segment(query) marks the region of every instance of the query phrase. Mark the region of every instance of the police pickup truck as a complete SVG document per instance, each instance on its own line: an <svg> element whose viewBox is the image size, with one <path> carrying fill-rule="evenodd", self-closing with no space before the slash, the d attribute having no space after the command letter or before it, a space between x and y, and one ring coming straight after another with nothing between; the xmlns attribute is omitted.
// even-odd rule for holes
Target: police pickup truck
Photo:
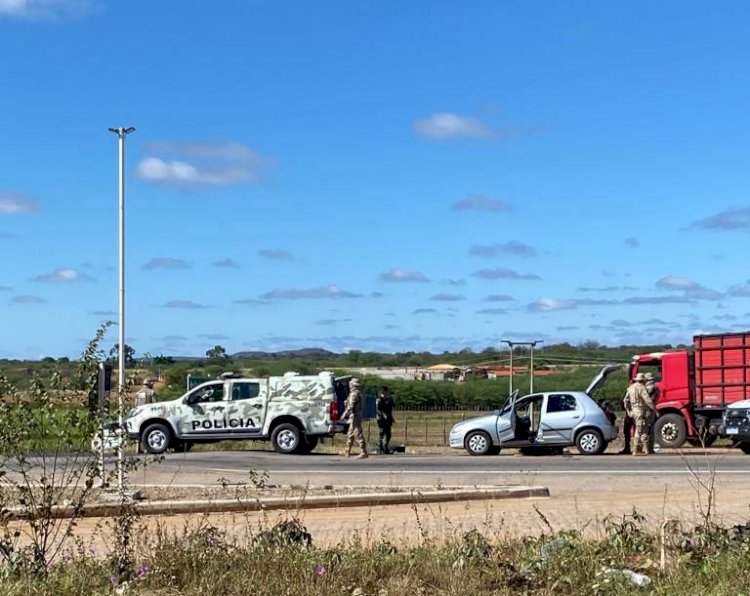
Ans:
<svg viewBox="0 0 750 596"><path fill-rule="evenodd" d="M171 448L181 451L190 449L194 444L227 440L270 440L276 452L304 454L312 451L320 439L345 430L346 426L339 419L348 391L348 377L336 378L331 372L322 372L318 375L304 376L288 372L284 376L265 378L247 378L226 373L220 379L203 382L178 399L138 406L127 414L126 429L128 437L139 441L143 449L149 453L160 454Z"/></svg>
<svg viewBox="0 0 750 596"><path fill-rule="evenodd" d="M723 414L722 428L720 430L721 434L729 438L746 454L750 454L750 400L743 400L728 405Z"/></svg>

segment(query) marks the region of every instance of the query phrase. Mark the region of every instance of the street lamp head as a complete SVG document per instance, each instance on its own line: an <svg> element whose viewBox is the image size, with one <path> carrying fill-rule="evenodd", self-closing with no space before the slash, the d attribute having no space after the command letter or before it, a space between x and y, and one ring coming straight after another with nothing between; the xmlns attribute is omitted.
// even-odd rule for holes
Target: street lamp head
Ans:
<svg viewBox="0 0 750 596"><path fill-rule="evenodd" d="M136 130L134 127L122 128L124 127L120 127L118 128L109 128L108 130L113 133L122 136L124 136L133 132Z"/></svg>

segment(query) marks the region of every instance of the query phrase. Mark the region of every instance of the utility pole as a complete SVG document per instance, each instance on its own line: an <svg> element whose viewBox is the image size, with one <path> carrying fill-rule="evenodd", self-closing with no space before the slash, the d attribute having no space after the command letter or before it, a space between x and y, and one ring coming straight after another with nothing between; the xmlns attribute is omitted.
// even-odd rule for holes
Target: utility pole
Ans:
<svg viewBox="0 0 750 596"><path fill-rule="evenodd" d="M515 346L530 346L530 393L533 393L533 388L534 372L533 363L534 349L537 344L543 343L543 340L538 340L521 342L517 342L509 340L501 340L501 342L507 344L510 349L510 386L509 390L512 395L513 389L513 351Z"/></svg>
<svg viewBox="0 0 750 596"><path fill-rule="evenodd" d="M118 191L119 199L119 299L118 322L119 339L118 344L118 437L117 462L118 492L121 499L125 499L125 479L124 475L125 459L124 447L125 443L124 434L124 415L125 375L125 140L127 135L135 131L134 127L120 128L109 128L110 133L118 134L119 159Z"/></svg>

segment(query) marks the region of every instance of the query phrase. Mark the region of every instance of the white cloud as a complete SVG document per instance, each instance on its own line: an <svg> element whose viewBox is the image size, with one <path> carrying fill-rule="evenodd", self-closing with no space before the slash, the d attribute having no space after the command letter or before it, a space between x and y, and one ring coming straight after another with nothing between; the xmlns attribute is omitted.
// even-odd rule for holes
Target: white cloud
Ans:
<svg viewBox="0 0 750 596"><path fill-rule="evenodd" d="M466 198L451 205L452 211L483 211L497 213L510 210L510 206L507 202L497 199L495 199L481 195L469 195Z"/></svg>
<svg viewBox="0 0 750 596"><path fill-rule="evenodd" d="M32 295L21 295L15 296L11 299L11 302L21 304L40 304L45 303L45 300L40 297Z"/></svg>
<svg viewBox="0 0 750 596"><path fill-rule="evenodd" d="M220 260L213 263L213 265L220 268L237 269L241 267L237 262L230 258L225 258Z"/></svg>
<svg viewBox="0 0 750 596"><path fill-rule="evenodd" d="M262 249L258 251L258 255L264 258L271 260L293 260L293 255L289 251L281 249Z"/></svg>
<svg viewBox="0 0 750 596"><path fill-rule="evenodd" d="M150 145L147 150L155 154L142 159L136 169L136 176L148 182L185 188L200 186L220 186L259 183L264 173L271 166L271 161L243 144L235 142L189 142L183 143L163 142Z"/></svg>
<svg viewBox="0 0 750 596"><path fill-rule="evenodd" d="M0 215L11 215L35 212L39 209L38 204L33 200L21 193L11 192L4 192L0 191Z"/></svg>
<svg viewBox="0 0 750 596"><path fill-rule="evenodd" d="M62 283L81 281L92 281L92 278L86 274L72 269L62 268L64 269L58 269L50 273L40 275L35 278L35 281L53 283L64 282Z"/></svg>
<svg viewBox="0 0 750 596"><path fill-rule="evenodd" d="M272 290L262 295L261 298L265 300L280 299L290 300L307 299L342 298L360 298L362 295L342 289L334 284L326 287L318 287L306 289L298 289L294 288L284 289L280 288Z"/></svg>
<svg viewBox="0 0 750 596"><path fill-rule="evenodd" d="M547 298L542 298L528 305L527 306L527 310L531 312L551 312L555 311L575 309L577 305L575 302L567 300L562 300Z"/></svg>
<svg viewBox="0 0 750 596"><path fill-rule="evenodd" d="M449 293L440 293L433 296L429 299L434 301L453 302L462 301L466 299L465 296Z"/></svg>
<svg viewBox="0 0 750 596"><path fill-rule="evenodd" d="M397 268L381 274L379 279L384 282L419 282L423 283L430 281L423 273L416 271L409 271Z"/></svg>
<svg viewBox="0 0 750 596"><path fill-rule="evenodd" d="M537 257L537 252L535 248L525 243L514 240L506 243L498 243L486 245L476 244L471 246L469 254L473 256L488 257L495 257L503 255L508 255L524 257Z"/></svg>
<svg viewBox="0 0 750 596"><path fill-rule="evenodd" d="M655 284L657 288L665 290L673 290L684 291L696 289L701 285L685 277L669 275L660 279Z"/></svg>
<svg viewBox="0 0 750 596"><path fill-rule="evenodd" d="M0 18L15 18L27 20L53 20L65 18L73 18L82 16L92 10L94 3L90 0L0 0Z"/></svg>
<svg viewBox="0 0 750 596"><path fill-rule="evenodd" d="M537 281L541 279L537 274L521 274L513 270L505 268L496 268L494 269L482 269L472 274L472 276L492 280L502 279L525 280L532 280Z"/></svg>
<svg viewBox="0 0 750 596"><path fill-rule="evenodd" d="M426 118L415 120L414 127L417 134L423 137L433 139L472 138L494 138L498 136L497 132L476 118L468 117L450 113L438 113Z"/></svg>
<svg viewBox="0 0 750 596"><path fill-rule="evenodd" d="M165 269L187 269L191 268L191 264L179 258L165 257L154 257L142 267L146 270Z"/></svg>
<svg viewBox="0 0 750 596"><path fill-rule="evenodd" d="M203 309L208 307L202 304L197 303L189 300L173 300L164 304L164 308L177 309Z"/></svg>

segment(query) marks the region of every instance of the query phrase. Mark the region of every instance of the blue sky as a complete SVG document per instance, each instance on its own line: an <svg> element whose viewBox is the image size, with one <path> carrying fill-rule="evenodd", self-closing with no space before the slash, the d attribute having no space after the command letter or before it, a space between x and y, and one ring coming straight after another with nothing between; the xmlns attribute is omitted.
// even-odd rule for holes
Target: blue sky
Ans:
<svg viewBox="0 0 750 596"><path fill-rule="evenodd" d="M127 341L141 354L200 355L217 343L231 351L309 347L390 351L496 347L501 339L609 343L689 342L693 333L750 328L750 274L746 261L750 215L750 81L746 2L522 2L413 0L409 2L225 0L220 2L68 0L0 0L0 131L0 300L3 330L0 357L75 356L103 319L117 319L117 141L107 127L137 127L127 141Z"/></svg>

